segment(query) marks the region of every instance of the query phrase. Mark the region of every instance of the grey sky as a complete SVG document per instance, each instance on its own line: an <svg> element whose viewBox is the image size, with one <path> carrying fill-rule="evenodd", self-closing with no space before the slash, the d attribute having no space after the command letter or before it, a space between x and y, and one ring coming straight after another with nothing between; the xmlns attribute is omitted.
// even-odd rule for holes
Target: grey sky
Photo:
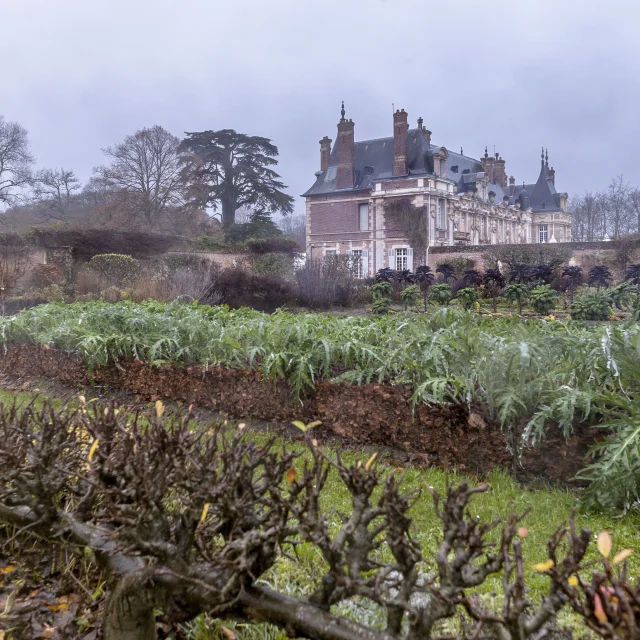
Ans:
<svg viewBox="0 0 640 640"><path fill-rule="evenodd" d="M496 0L480 2L409 0L0 0L0 58L3 62L0 89L0 114L27 127L38 166L73 168L83 180L102 159L100 149L147 125L160 124L177 135L185 131L228 128L272 138L281 151L279 171L302 212L301 193L312 184L319 162L319 139L326 134L335 140L341 99L355 124L356 140L392 135L392 103L407 110L412 127L421 115L437 144L478 157L494 144L518 182L537 179L540 145L548 146L558 188L573 193L606 187L610 177L621 172L633 184L640 184L638 108L640 104L640 4L635 0Z"/></svg>

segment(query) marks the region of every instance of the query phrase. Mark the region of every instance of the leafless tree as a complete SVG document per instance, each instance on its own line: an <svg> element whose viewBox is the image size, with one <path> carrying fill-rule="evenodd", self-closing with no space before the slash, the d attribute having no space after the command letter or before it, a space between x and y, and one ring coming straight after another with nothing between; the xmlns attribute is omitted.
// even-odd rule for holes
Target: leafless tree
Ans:
<svg viewBox="0 0 640 640"><path fill-rule="evenodd" d="M81 182L75 175L73 171L62 168L58 170L45 169L40 171L35 175L33 188L34 198L34 205L39 216L45 220L56 220L61 221L68 220L74 206L77 202L77 195L81 188Z"/></svg>
<svg viewBox="0 0 640 640"><path fill-rule="evenodd" d="M302 251L304 251L306 246L306 217L302 214L298 214L284 217L277 224L284 233L295 240Z"/></svg>
<svg viewBox="0 0 640 640"><path fill-rule="evenodd" d="M26 129L16 122L7 122L0 114L0 204L10 205L15 203L20 199L23 190L31 184L32 177L31 168L35 160L29 150L28 135Z"/></svg>
<svg viewBox="0 0 640 640"><path fill-rule="evenodd" d="M634 232L640 232L640 187L633 187L629 192L629 205L631 209L634 219L635 227Z"/></svg>
<svg viewBox="0 0 640 640"><path fill-rule="evenodd" d="M444 496L432 490L434 529L440 529L435 555L426 559L409 514L421 495L403 492L401 478L392 473L382 477L375 468L375 457L349 465L326 454L307 432L308 455L303 462L295 452L278 451L272 442L260 447L241 434L233 438L207 428L194 428L188 416L179 421L162 420L162 404L156 406L156 417L147 422L113 405L83 404L77 409L56 409L46 402L42 408L0 408L0 520L18 527L18 536L38 535L40 546L63 545L70 551L91 550L100 564L116 579L104 609L104 640L155 640L154 609L162 608L175 620L189 620L200 613L270 622L286 630L287 636L320 640L414 640L442 638L437 625L464 612L459 640L531 640L551 637L557 612L568 604L594 631L607 638L639 638L640 589L620 574L604 559L604 572L590 574L584 560L591 536L588 529L560 528L548 542L548 560L537 569L548 574L547 591L537 604L528 597L522 539L527 533L517 516L488 523L474 517L469 503L489 487L449 486ZM310 598L295 597L261 585L257 579L274 565L280 553L293 553L302 542L319 549L324 562ZM377 606L387 621L382 630L341 616L331 606L361 598ZM330 473L339 478L349 499L349 511L336 514L323 495ZM500 607L487 606L475 594L476 587L500 575L503 593Z"/></svg>
<svg viewBox="0 0 640 640"><path fill-rule="evenodd" d="M158 125L148 128L144 128L129 136L120 144L103 149L103 153L110 159L110 164L94 168L94 185L100 185L100 192L103 197L99 204L102 216L117 223L127 223L137 227L156 228L184 204L183 189L177 155L177 150L180 140Z"/></svg>
<svg viewBox="0 0 640 640"><path fill-rule="evenodd" d="M606 210L607 232L615 238L630 232L629 223L629 215L630 211L629 202L629 183L625 181L623 175L617 175L610 182L606 196Z"/></svg>

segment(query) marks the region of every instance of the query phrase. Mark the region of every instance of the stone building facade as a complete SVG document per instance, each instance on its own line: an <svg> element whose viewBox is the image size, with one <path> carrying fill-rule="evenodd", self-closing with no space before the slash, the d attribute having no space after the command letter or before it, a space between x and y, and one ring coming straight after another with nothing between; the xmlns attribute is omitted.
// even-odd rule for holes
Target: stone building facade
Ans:
<svg viewBox="0 0 640 640"><path fill-rule="evenodd" d="M306 200L306 255L316 260L332 254L345 254L357 257L362 276L372 275L378 269L389 266L395 269L413 268L427 261L428 255L416 257L402 229L394 227L385 211L392 200L402 199L412 203L427 219L429 247L439 246L567 242L571 240L571 221L567 209L567 194L558 192L555 187L555 172L543 150L539 177L535 183L517 185L513 176L507 178L504 161L498 153L491 157L487 152L479 160L431 143L431 133L419 117L416 128L408 128L408 114L402 109L393 114L393 137L355 142L353 119L346 119L343 102L335 146L326 135L320 142L320 167L314 184L303 196Z"/></svg>

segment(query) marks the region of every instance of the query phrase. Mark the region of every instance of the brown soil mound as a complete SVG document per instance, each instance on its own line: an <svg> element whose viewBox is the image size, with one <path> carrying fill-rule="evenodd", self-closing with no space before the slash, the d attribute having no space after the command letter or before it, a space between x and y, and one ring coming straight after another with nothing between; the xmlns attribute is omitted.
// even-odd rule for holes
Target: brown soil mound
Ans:
<svg viewBox="0 0 640 640"><path fill-rule="evenodd" d="M513 461L503 434L496 426L486 422L481 409L474 409L470 414L465 408L455 405L412 407L410 387L385 384L350 385L322 382L301 401L295 401L287 382L266 380L256 371L218 367L206 369L200 366L165 365L154 368L141 361L128 361L95 369L91 375L85 363L71 354L44 346L34 345L8 345L0 354L0 372L14 376L43 376L74 385L105 384L111 387L131 390L150 399L161 397L192 403L243 418L251 417L281 422L319 420L334 434L358 443L391 446L422 454L435 464L459 466L478 473L485 473L497 467L513 469ZM567 484L584 464L584 454L594 438L592 430L581 427L571 439L566 440L559 434L550 436L541 447L525 452L516 476L527 482L541 481L554 484Z"/></svg>

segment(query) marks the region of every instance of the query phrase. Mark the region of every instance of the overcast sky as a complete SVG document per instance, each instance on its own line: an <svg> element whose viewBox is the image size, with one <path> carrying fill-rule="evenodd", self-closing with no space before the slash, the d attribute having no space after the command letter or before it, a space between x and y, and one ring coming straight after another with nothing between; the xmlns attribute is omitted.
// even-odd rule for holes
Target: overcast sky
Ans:
<svg viewBox="0 0 640 640"><path fill-rule="evenodd" d="M493 0L489 1L405 0L0 0L0 114L27 127L38 166L72 168L84 181L102 160L100 148L118 142L141 127L160 124L180 137L184 131L230 128L271 138L280 149L279 171L300 212L304 210L300 194L312 184L319 165L319 139L326 134L335 140L341 99L355 124L356 140L392 135L392 103L408 111L412 127L420 115L433 133L433 142L475 157L495 147L518 182L537 179L541 144L548 147L558 189L573 193L606 187L611 176L621 173L634 184L640 184L640 2L636 0Z"/></svg>

